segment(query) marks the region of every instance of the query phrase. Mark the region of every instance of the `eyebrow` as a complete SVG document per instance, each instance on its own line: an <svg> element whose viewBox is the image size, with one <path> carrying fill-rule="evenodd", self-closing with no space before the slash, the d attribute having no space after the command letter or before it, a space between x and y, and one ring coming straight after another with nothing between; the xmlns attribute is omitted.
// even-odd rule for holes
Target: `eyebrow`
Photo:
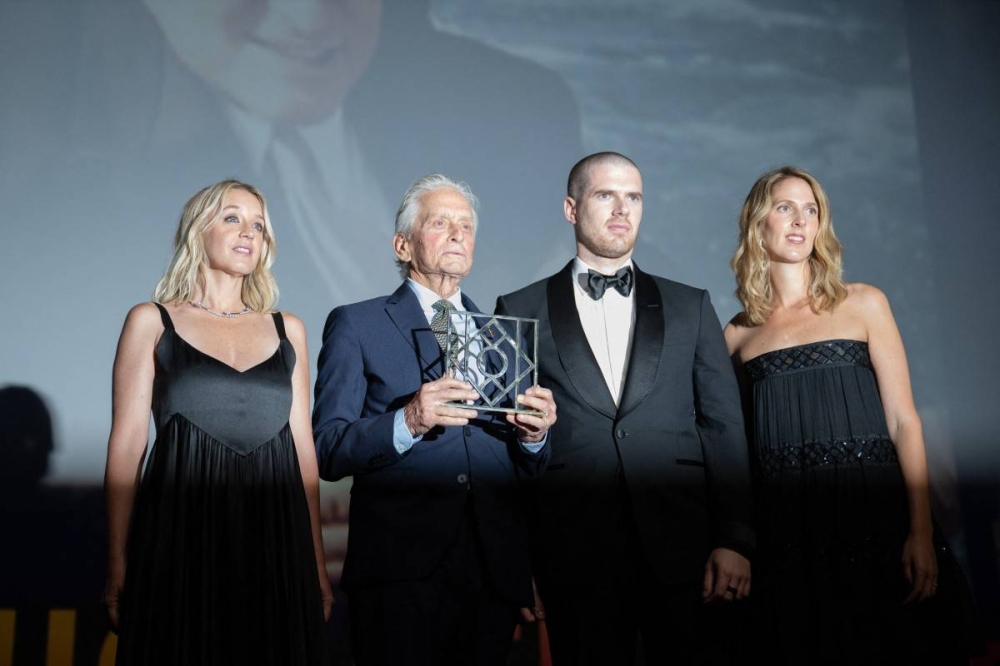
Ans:
<svg viewBox="0 0 1000 666"><path fill-rule="evenodd" d="M619 193L620 192L628 196L642 196L642 191L631 191L619 190L611 188L607 188L605 189L595 190L594 195L605 194Z"/></svg>
<svg viewBox="0 0 1000 666"><path fill-rule="evenodd" d="M425 223L438 219L459 220L457 221L466 220L471 221L474 217L470 214L461 213L457 215L450 212L440 212L436 214L428 214L425 219Z"/></svg>
<svg viewBox="0 0 1000 666"><path fill-rule="evenodd" d="M234 204L230 204L222 208L222 212L230 210L235 210L238 212L242 212L245 210L241 206ZM263 214L255 214L254 219L264 220Z"/></svg>

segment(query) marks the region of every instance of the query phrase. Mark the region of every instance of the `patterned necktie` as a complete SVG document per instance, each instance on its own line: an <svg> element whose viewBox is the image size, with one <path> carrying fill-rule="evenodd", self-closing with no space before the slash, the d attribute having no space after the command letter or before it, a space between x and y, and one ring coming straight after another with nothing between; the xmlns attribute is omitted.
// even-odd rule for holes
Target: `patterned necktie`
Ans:
<svg viewBox="0 0 1000 666"><path fill-rule="evenodd" d="M618 291L621 295L626 297L630 294L633 282L633 275L631 267L627 266L620 269L612 276L606 276L594 270L588 270L588 291L593 300L600 300L609 287L613 288Z"/></svg>
<svg viewBox="0 0 1000 666"><path fill-rule="evenodd" d="M435 302L432 307L435 313L431 321L431 329L435 336L443 352L449 349L448 331L451 314L454 309L454 305L449 301L444 298ZM450 363L454 367L458 367L457 350L457 335L452 328L451 351Z"/></svg>

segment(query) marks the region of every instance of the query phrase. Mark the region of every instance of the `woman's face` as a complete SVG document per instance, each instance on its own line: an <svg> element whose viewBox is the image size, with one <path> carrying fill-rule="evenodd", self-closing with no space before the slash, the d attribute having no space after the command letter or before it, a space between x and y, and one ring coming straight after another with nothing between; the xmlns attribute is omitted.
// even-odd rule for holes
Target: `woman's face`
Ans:
<svg viewBox="0 0 1000 666"><path fill-rule="evenodd" d="M260 262L264 244L265 224L262 206L258 198L249 192L239 188L233 188L225 194L221 208L216 218L203 234L203 242L209 268L222 271L228 274L245 276L251 273Z"/></svg>
<svg viewBox="0 0 1000 666"><path fill-rule="evenodd" d="M820 210L811 187L807 181L797 177L787 177L774 186L772 193L772 203L761 229L764 248L773 262L796 263L806 260L811 254L819 227Z"/></svg>

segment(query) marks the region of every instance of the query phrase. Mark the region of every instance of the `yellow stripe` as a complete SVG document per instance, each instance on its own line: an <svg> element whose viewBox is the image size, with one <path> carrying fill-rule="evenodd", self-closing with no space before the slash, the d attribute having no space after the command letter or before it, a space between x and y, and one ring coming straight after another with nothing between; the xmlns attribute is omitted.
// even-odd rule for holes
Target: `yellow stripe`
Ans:
<svg viewBox="0 0 1000 666"><path fill-rule="evenodd" d="M76 610L50 610L49 615L49 626L46 656L46 666L73 666L73 658L75 631Z"/></svg>
<svg viewBox="0 0 1000 666"><path fill-rule="evenodd" d="M12 666L13 662L13 656L15 629L16 612L14 610L4 609L0 611L0 666Z"/></svg>

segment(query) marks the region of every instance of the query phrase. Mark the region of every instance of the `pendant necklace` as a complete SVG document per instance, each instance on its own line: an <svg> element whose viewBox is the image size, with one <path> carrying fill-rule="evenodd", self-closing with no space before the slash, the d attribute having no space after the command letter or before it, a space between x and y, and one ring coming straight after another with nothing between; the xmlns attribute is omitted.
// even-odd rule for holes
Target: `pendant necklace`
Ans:
<svg viewBox="0 0 1000 666"><path fill-rule="evenodd" d="M190 301L191 305L218 317L232 319L245 314L252 312L251 308L247 307L240 311L236 312L225 311L219 312L214 311L205 306L199 301Z"/></svg>

